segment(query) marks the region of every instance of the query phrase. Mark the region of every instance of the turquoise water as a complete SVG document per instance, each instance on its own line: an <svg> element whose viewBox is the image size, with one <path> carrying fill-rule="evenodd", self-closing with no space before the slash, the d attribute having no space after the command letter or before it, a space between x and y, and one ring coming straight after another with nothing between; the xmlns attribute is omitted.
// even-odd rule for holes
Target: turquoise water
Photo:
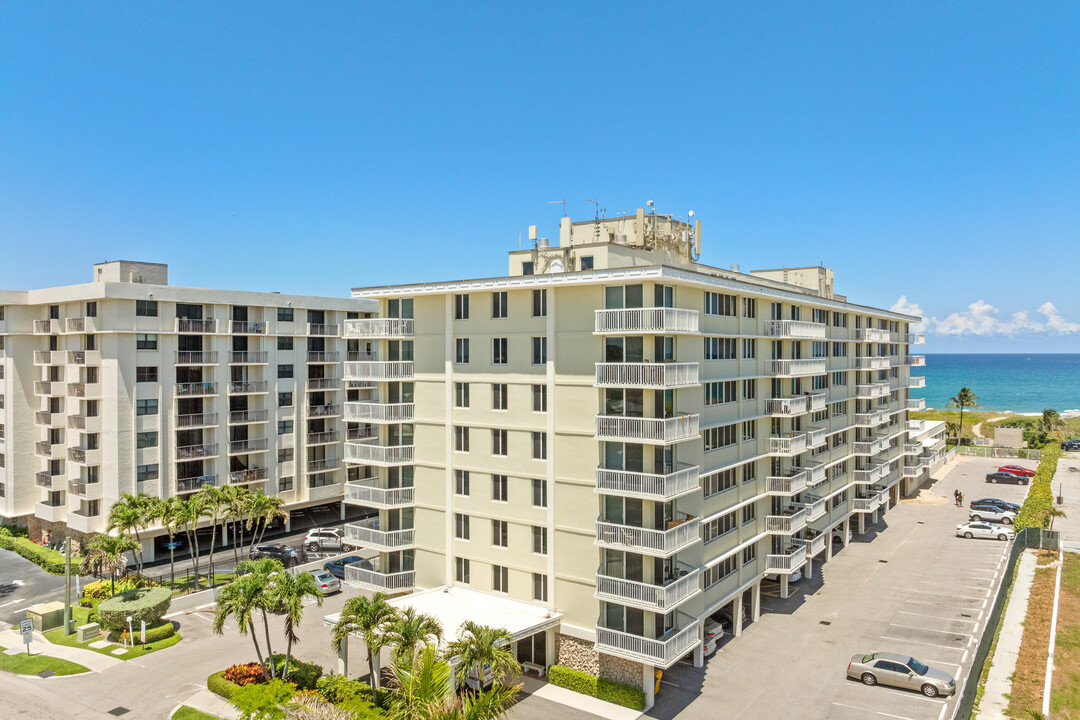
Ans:
<svg viewBox="0 0 1080 720"><path fill-rule="evenodd" d="M912 375L925 375L927 388L911 391L912 397L925 397L927 408L943 409L949 398L955 395L961 387L970 387L980 399L979 403L985 410L1009 410L1020 413L1037 412L1050 408L1060 411L1080 408L1080 354L927 354L925 368L912 368Z"/></svg>

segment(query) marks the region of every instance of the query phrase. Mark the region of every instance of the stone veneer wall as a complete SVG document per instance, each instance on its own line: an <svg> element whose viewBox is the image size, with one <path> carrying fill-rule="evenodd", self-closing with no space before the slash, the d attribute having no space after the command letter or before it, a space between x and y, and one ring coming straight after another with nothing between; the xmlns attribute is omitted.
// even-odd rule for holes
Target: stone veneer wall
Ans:
<svg viewBox="0 0 1080 720"><path fill-rule="evenodd" d="M558 664L592 675L639 688L642 682L642 665L637 662L601 653L596 650L593 643L564 634L558 633L556 637L556 655Z"/></svg>

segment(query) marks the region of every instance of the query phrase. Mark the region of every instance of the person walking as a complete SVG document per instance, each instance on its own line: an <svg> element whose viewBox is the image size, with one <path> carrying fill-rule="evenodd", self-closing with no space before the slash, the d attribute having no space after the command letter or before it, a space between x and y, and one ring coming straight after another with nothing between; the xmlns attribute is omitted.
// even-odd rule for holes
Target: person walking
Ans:
<svg viewBox="0 0 1080 720"><path fill-rule="evenodd" d="M954 503L958 508L960 505L960 492L958 489L954 490Z"/></svg>
<svg viewBox="0 0 1080 720"><path fill-rule="evenodd" d="M958 491L958 507L963 507L963 503L964 499L963 493Z"/></svg>

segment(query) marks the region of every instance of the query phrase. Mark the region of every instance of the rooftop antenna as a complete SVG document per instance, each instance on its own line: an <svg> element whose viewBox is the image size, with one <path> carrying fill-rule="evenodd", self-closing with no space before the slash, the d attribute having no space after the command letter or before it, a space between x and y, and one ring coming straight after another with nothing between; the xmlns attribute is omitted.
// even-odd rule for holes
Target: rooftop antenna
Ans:
<svg viewBox="0 0 1080 720"><path fill-rule="evenodd" d="M563 208L563 217L567 217L566 208L566 202L565 198L561 200L550 201L546 204L562 204Z"/></svg>
<svg viewBox="0 0 1080 720"><path fill-rule="evenodd" d="M587 199L586 201L594 204L596 212L594 222L594 242L599 242L600 238L600 211L598 199L594 200Z"/></svg>

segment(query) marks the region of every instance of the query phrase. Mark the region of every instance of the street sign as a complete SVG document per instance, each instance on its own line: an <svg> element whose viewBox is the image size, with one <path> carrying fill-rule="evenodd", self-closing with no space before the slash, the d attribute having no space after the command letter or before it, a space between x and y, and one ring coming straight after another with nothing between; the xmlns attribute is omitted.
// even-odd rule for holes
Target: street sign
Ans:
<svg viewBox="0 0 1080 720"><path fill-rule="evenodd" d="M33 639L33 633L34 627L33 620L29 619L20 620L20 630L24 644L29 645Z"/></svg>

